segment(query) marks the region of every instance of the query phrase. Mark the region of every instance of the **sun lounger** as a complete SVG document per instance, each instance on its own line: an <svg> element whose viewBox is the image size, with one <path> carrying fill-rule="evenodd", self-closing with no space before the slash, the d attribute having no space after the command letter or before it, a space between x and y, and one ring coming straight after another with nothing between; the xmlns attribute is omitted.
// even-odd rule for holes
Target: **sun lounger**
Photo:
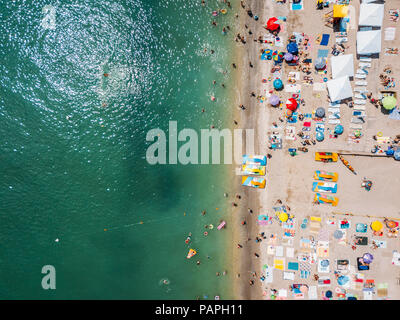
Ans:
<svg viewBox="0 0 400 320"><path fill-rule="evenodd" d="M355 87L354 90L355 92L366 93L369 91L364 87Z"/></svg>
<svg viewBox="0 0 400 320"><path fill-rule="evenodd" d="M338 119L336 120L328 120L328 123L331 124L340 124L340 120Z"/></svg>
<svg viewBox="0 0 400 320"><path fill-rule="evenodd" d="M368 84L368 82L366 81L356 81L355 84L359 86L367 86Z"/></svg>
<svg viewBox="0 0 400 320"><path fill-rule="evenodd" d="M330 115L329 114L328 119L340 119L340 113L335 113Z"/></svg>
<svg viewBox="0 0 400 320"><path fill-rule="evenodd" d="M294 281L295 277L295 273L293 272L283 272L283 280L289 280Z"/></svg>
<svg viewBox="0 0 400 320"><path fill-rule="evenodd" d="M351 123L350 126L351 129L362 129L362 125L361 124L357 124Z"/></svg>
<svg viewBox="0 0 400 320"><path fill-rule="evenodd" d="M354 105L353 109L356 110L366 110L366 106L364 105Z"/></svg>
<svg viewBox="0 0 400 320"><path fill-rule="evenodd" d="M363 94L358 93L353 96L357 99L366 99L366 96Z"/></svg>
<svg viewBox="0 0 400 320"><path fill-rule="evenodd" d="M367 67L367 68L371 67L371 63L367 62L360 62L359 65L360 68L364 68Z"/></svg>
<svg viewBox="0 0 400 320"><path fill-rule="evenodd" d="M356 74L355 77L357 79L366 79L366 74Z"/></svg>
<svg viewBox="0 0 400 320"><path fill-rule="evenodd" d="M365 62L370 62L373 60L371 58L363 57L362 58L361 56L360 61Z"/></svg>
<svg viewBox="0 0 400 320"><path fill-rule="evenodd" d="M365 117L366 115L364 111L359 111L355 110L352 115L358 117Z"/></svg>
<svg viewBox="0 0 400 320"><path fill-rule="evenodd" d="M366 104L366 100L354 100L354 104L357 105L365 105Z"/></svg>
<svg viewBox="0 0 400 320"><path fill-rule="evenodd" d="M309 286L308 295L308 299L311 300L316 300L318 299L317 288L316 286Z"/></svg>
<svg viewBox="0 0 400 320"><path fill-rule="evenodd" d="M368 71L363 69L357 69L356 73L359 74L364 74L368 75Z"/></svg>
<svg viewBox="0 0 400 320"><path fill-rule="evenodd" d="M328 108L328 112L331 113L340 113L340 108Z"/></svg>

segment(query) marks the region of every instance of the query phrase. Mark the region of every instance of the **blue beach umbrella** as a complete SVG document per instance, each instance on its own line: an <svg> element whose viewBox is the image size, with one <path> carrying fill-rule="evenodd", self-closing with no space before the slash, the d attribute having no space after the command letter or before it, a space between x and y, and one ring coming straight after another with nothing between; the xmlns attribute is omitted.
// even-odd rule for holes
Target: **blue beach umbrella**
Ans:
<svg viewBox="0 0 400 320"><path fill-rule="evenodd" d="M297 55L298 53L298 47L296 43L294 42L290 42L287 46L287 51L292 54Z"/></svg>
<svg viewBox="0 0 400 320"><path fill-rule="evenodd" d="M281 90L283 87L283 83L281 79L275 79L273 83L274 88L277 90Z"/></svg>
<svg viewBox="0 0 400 320"><path fill-rule="evenodd" d="M342 134L344 131L344 129L342 125L338 124L338 126L337 124L334 130L334 133L338 135Z"/></svg>
<svg viewBox="0 0 400 320"><path fill-rule="evenodd" d="M395 152L394 153L394 159L398 161L400 161L400 148L397 148Z"/></svg>
<svg viewBox="0 0 400 320"><path fill-rule="evenodd" d="M333 295L331 290L327 290L329 291L326 291L325 295L327 298L331 298Z"/></svg>
<svg viewBox="0 0 400 320"><path fill-rule="evenodd" d="M370 264L373 260L373 255L369 253L367 253L363 255L363 259L366 264Z"/></svg>
<svg viewBox="0 0 400 320"><path fill-rule="evenodd" d="M316 135L316 139L319 143L320 142L324 140L324 134L322 132L318 132Z"/></svg>
<svg viewBox="0 0 400 320"><path fill-rule="evenodd" d="M337 280L338 284L341 285L345 285L349 280L348 276L342 275L343 276L339 276Z"/></svg>

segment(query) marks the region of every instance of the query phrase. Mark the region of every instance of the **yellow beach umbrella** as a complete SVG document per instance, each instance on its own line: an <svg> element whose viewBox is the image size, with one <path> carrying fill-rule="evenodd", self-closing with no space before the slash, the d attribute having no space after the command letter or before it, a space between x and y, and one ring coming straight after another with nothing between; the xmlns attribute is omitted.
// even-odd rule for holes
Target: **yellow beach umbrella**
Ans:
<svg viewBox="0 0 400 320"><path fill-rule="evenodd" d="M372 221L371 227L373 231L377 231L377 232L381 230L382 230L383 226L383 224L379 221L374 221L373 223Z"/></svg>
<svg viewBox="0 0 400 320"><path fill-rule="evenodd" d="M282 211L279 215L279 217L280 221L285 222L288 220L288 216L287 213L283 212Z"/></svg>
<svg viewBox="0 0 400 320"><path fill-rule="evenodd" d="M333 17L336 18L343 18L347 16L348 14L348 6L346 5L334 5L333 8Z"/></svg>

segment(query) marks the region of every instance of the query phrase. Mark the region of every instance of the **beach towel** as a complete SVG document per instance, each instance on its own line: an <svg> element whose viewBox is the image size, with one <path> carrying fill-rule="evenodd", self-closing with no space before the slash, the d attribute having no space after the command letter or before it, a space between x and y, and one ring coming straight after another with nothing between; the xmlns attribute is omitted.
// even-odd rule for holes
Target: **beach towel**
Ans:
<svg viewBox="0 0 400 320"><path fill-rule="evenodd" d="M284 253L284 249L283 246L278 246L275 248L276 256L279 257L283 257Z"/></svg>
<svg viewBox="0 0 400 320"><path fill-rule="evenodd" d="M317 249L316 250L317 256L322 258L329 257L329 242L327 241L318 241Z"/></svg>
<svg viewBox="0 0 400 320"><path fill-rule="evenodd" d="M340 231L342 232L342 236L339 240L338 238L338 244L342 245L346 245L347 234L346 230L341 229Z"/></svg>
<svg viewBox="0 0 400 320"><path fill-rule="evenodd" d="M297 262L288 262L288 270L298 271L299 269L299 263Z"/></svg>
<svg viewBox="0 0 400 320"><path fill-rule="evenodd" d="M320 276L318 280L318 286L321 287L326 287L331 285L331 281L329 276Z"/></svg>
<svg viewBox="0 0 400 320"><path fill-rule="evenodd" d="M291 10L294 11L303 10L303 0L299 3L294 3L292 2L290 6Z"/></svg>
<svg viewBox="0 0 400 320"><path fill-rule="evenodd" d="M341 260L337 260L337 269L342 271L346 271L349 270L349 260L343 259Z"/></svg>
<svg viewBox="0 0 400 320"><path fill-rule="evenodd" d="M267 254L271 255L275 255L275 247L272 245L268 245L267 250Z"/></svg>
<svg viewBox="0 0 400 320"><path fill-rule="evenodd" d="M285 92L292 93L300 93L301 91L301 85L299 84L289 84L285 85Z"/></svg>
<svg viewBox="0 0 400 320"><path fill-rule="evenodd" d="M329 42L330 36L329 34L323 34L322 37L322 41L321 39L320 45L325 46L327 46Z"/></svg>
<svg viewBox="0 0 400 320"><path fill-rule="evenodd" d="M274 268L280 270L284 270L285 260L286 259L274 259Z"/></svg>
<svg viewBox="0 0 400 320"><path fill-rule="evenodd" d="M400 266L400 253L395 250L394 252L393 250L392 264L398 266Z"/></svg>
<svg viewBox="0 0 400 320"><path fill-rule="evenodd" d="M398 108L394 108L391 112L388 118L391 119L396 120L400 120L400 110Z"/></svg>
<svg viewBox="0 0 400 320"><path fill-rule="evenodd" d="M363 291L363 300L373 300L373 292L371 291Z"/></svg>
<svg viewBox="0 0 400 320"><path fill-rule="evenodd" d="M295 277L295 273L293 272L283 272L283 279L286 280L290 280L294 281Z"/></svg>
<svg viewBox="0 0 400 320"><path fill-rule="evenodd" d="M356 242L356 246L357 245L365 246L368 245L368 239L367 237L357 236L355 238Z"/></svg>
<svg viewBox="0 0 400 320"><path fill-rule="evenodd" d="M378 248L383 248L383 249L387 247L387 244L385 240L373 239L371 239L371 247L373 247L374 243L377 247Z"/></svg>
<svg viewBox="0 0 400 320"><path fill-rule="evenodd" d="M263 266L263 270L265 277L265 283L272 283L273 281L273 268L267 265L265 265Z"/></svg>
<svg viewBox="0 0 400 320"><path fill-rule="evenodd" d="M330 266L329 259L319 259L318 262L318 272L321 273L329 273L330 271Z"/></svg>
<svg viewBox="0 0 400 320"><path fill-rule="evenodd" d="M388 293L388 284L386 283L379 283L377 286L377 291L378 297L387 297Z"/></svg>
<svg viewBox="0 0 400 320"><path fill-rule="evenodd" d="M308 299L313 300L314 300L318 299L317 288L316 286L309 286L308 295Z"/></svg>
<svg viewBox="0 0 400 320"><path fill-rule="evenodd" d="M385 28L384 33L384 40L387 41L391 41L395 40L396 28L394 27L387 27L389 28Z"/></svg>
<svg viewBox="0 0 400 320"><path fill-rule="evenodd" d="M293 247L289 247L287 248L286 249L286 257L293 258L294 256L294 249Z"/></svg>
<svg viewBox="0 0 400 320"><path fill-rule="evenodd" d="M323 49L319 49L318 52L318 58L321 57L327 58L329 53L329 50Z"/></svg>
<svg viewBox="0 0 400 320"><path fill-rule="evenodd" d="M279 300L283 300L287 298L287 290L285 289L279 289L278 294L278 295L277 299Z"/></svg>
<svg viewBox="0 0 400 320"><path fill-rule="evenodd" d="M360 232L363 233L367 232L368 228L367 224L361 223L357 223L356 226L356 232Z"/></svg>
<svg viewBox="0 0 400 320"><path fill-rule="evenodd" d="M324 82L320 82L322 83L314 83L313 86L313 90L316 91L325 91L326 89L326 83Z"/></svg>

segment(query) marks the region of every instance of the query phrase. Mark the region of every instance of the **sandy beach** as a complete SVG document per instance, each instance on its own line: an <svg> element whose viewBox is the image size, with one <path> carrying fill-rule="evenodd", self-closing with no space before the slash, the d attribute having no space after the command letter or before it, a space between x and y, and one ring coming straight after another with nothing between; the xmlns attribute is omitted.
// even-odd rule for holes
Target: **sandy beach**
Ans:
<svg viewBox="0 0 400 320"><path fill-rule="evenodd" d="M326 73L318 73L312 68L310 76L314 83L324 83L323 78L331 79L331 52L336 38L331 27L325 25L325 15L332 11L332 4L323 10L316 10L315 1L306 1L301 11L290 10L290 3L280 4L273 1L247 1L244 9L239 6L241 35L245 35L246 44L238 44L235 73L238 83L237 105L243 104L247 109L243 110L235 106L234 119L238 121L237 127L255 129L256 138L254 154L272 154L267 163L266 188L258 190L241 186L239 176L234 179L240 199L232 199L239 205L232 209L234 228L234 240L244 248L237 248L235 242L232 249L235 284L234 288L237 299L294 299L312 299L305 293L295 295L293 285L316 287L317 299L325 299L325 291L334 292L334 298L342 298L343 294L360 299L400 299L400 268L391 263L393 251L399 248L399 237L391 237L386 229L381 236L376 236L370 228L363 234L357 233L354 226L364 224L369 225L377 219L383 223L385 217L397 222L400 217L400 198L395 196L400 192L399 162L387 157L371 157L371 150L377 143L373 136L389 137L391 144L398 132L398 120L390 119L381 109L368 100L365 107L366 117L362 130L362 137L355 142L350 138L353 109L345 104L341 104L340 122L344 128L344 133L336 137L331 134L336 126L325 121L325 141L304 146L309 150L305 153L298 151L296 156L289 155L288 148L300 148L302 139L297 135L302 129L302 120L290 125L286 123L284 102L293 95L285 90L276 93L284 104L279 108L270 107L267 97L263 102L251 95L252 90L256 96L268 97L273 88L271 80L264 84L261 80L270 78L273 61L260 60L261 49L285 50L288 39L295 31L309 37L309 46L299 45L300 61L304 59L304 53L315 62L319 48L329 50ZM382 31L382 48L379 59L372 59L367 78L367 90L376 100L384 88L380 85L379 76L387 66L396 82L400 70L395 55L384 55L385 49L400 47L400 40L385 41ZM298 109L299 114L314 113L317 107L328 109L329 99L327 90L315 91L313 85L302 82L304 74L298 66L290 66L283 62L280 77L286 86L289 72L297 72L301 76L295 83L301 85L300 98L305 101ZM338 189L335 195L339 200L337 207L313 203L314 193L312 189L315 169L338 173ZM288 269L288 262L299 263L298 257L305 252L303 239L311 239L315 246L308 251L317 251L316 258L307 277L301 277L300 270ZM283 44L281 48L253 40L270 33L264 28L267 19L274 17L286 17L279 35ZM348 30L345 54L353 54L355 71L360 61L356 53L356 38L358 29L359 1L350 1L355 10L356 26ZM288 214L293 216L295 235L286 238L281 223L274 216L273 206L287 205ZM314 161L315 152L339 152L355 168L356 176L339 161L334 163L323 163ZM399 8L398 2L386 0L382 30L396 26L398 22L389 20L389 10ZM283 139L283 147L279 150L269 150L268 136L273 132L279 132ZM373 253L374 259L367 271L357 270L357 259L366 253ZM334 237L335 231L342 228L342 219L348 219L349 225L344 239L339 240ZM273 217L271 225L259 226L256 218L261 214ZM293 140L285 139L285 128L289 125L293 126L296 133ZM316 41L321 34L330 34L328 46L321 46ZM374 184L370 192L360 186L364 176ZM368 237L368 245L354 245L355 236ZM343 274L350 277L349 284L341 286L335 281ZM337 263L341 260L347 260L349 264L347 271L338 270ZM329 260L330 268L321 271L318 267L320 260ZM266 282L266 265L273 270L273 281ZM375 248L370 244L376 239L384 241L385 247ZM326 277L330 279L330 285L320 285L314 275L322 279ZM322 254L318 251L324 241L328 243L328 253ZM282 270L273 267L277 259L285 261ZM315 122L313 118L310 132L311 140L315 137ZM374 282L374 291L370 294L364 284ZM257 22L247 14L248 8L260 18ZM311 233L313 224L319 224L316 233ZM277 256L277 247L287 253ZM304 229L300 227L305 218L308 222ZM353 78L351 85L354 90L357 80ZM260 242L254 242L257 236L261 238ZM313 216L321 220L313 222ZM240 225L244 219L247 225ZM289 275L293 280L285 280ZM264 238L259 235L264 231Z"/></svg>

